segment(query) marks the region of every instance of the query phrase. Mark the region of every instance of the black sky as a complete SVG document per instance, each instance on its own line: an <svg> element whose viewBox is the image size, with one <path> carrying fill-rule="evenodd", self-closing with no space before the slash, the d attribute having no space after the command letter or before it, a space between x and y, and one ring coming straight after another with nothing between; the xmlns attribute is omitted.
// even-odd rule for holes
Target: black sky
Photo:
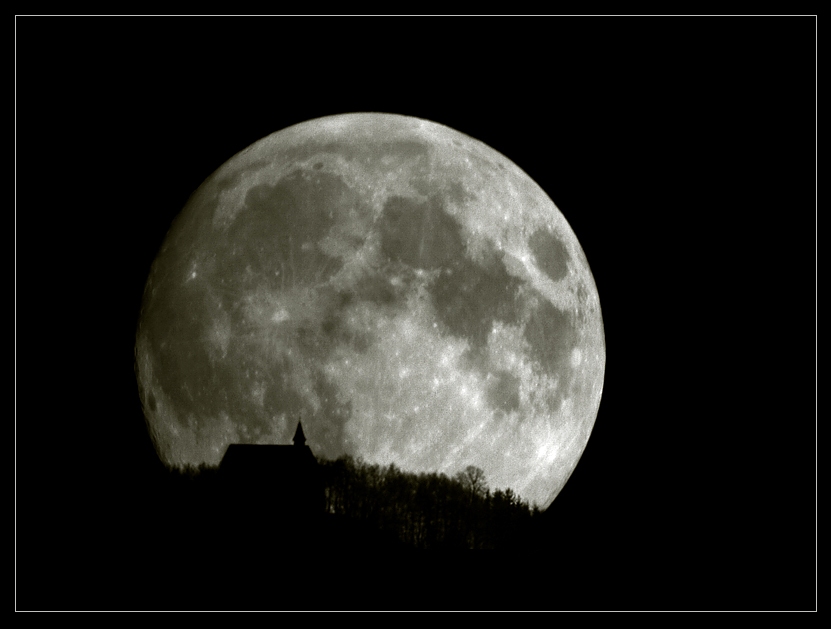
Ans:
<svg viewBox="0 0 831 629"><path fill-rule="evenodd" d="M18 609L150 607L155 599L137 583L152 583L157 576L116 571L134 597L94 596L86 586L103 584L102 559L130 542L130 509L154 472L155 458L141 415L132 368L133 341L143 285L170 222L201 182L226 159L265 135L309 118L352 111L384 111L427 118L471 135L506 155L547 191L572 226L594 273L603 311L607 349L606 381L597 423L581 463L547 514L552 543L535 558L460 559L440 596L381 599L353 597L344 571L367 581L380 574L346 559L320 566L320 574L341 584L325 603L310 594L274 607L359 607L573 609L809 609L815 606L816 249L815 172L815 21L811 18L25 18L16 18L15 423ZM418 591L438 572L435 559L376 561ZM490 585L470 583L473 560ZM484 596L495 580L506 598Z"/></svg>

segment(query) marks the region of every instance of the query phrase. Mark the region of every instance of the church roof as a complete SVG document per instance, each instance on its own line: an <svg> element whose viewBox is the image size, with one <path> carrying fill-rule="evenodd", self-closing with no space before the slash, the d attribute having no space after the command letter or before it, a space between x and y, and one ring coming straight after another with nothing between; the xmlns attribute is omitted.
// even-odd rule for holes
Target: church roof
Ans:
<svg viewBox="0 0 831 629"><path fill-rule="evenodd" d="M229 444L220 466L224 470L244 468L248 470L256 469L263 471L278 471L279 469L301 465L316 464L316 460L308 447L303 447L280 445L239 444Z"/></svg>
<svg viewBox="0 0 831 629"><path fill-rule="evenodd" d="M240 471L262 473L282 473L318 463L307 444L301 425L299 422L294 437L294 445L250 444L243 444L235 443L229 445L220 464L220 470Z"/></svg>

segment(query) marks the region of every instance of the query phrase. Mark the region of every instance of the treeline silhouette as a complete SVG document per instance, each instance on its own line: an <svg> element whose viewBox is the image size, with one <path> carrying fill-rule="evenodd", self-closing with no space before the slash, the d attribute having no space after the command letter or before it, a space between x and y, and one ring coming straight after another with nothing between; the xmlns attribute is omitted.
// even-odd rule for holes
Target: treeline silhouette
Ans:
<svg viewBox="0 0 831 629"><path fill-rule="evenodd" d="M382 466L344 455L336 460L318 459L323 494L322 513L301 519L303 534L311 544L333 548L358 545L363 547L413 549L497 549L516 550L528 548L540 510L523 500L511 489L489 489L483 470L472 465L453 476L435 472L417 474L404 471L393 464ZM246 493L257 497L249 509L228 512L209 506L228 492L240 489L226 484L220 468L205 466L169 469L169 494L178 510L207 519L221 518L223 527L230 525L244 529L251 524L247 520L264 518L284 530L290 530L298 515L269 495L268 485L252 479L257 489Z"/></svg>
<svg viewBox="0 0 831 629"><path fill-rule="evenodd" d="M321 460L324 481L326 513L332 516L344 518L373 530L406 546L421 549L504 549L519 547L529 532L532 518L540 513L536 507L531 507L510 489L491 491L488 487L484 471L472 465L452 477L439 473L407 473L393 464L382 466L345 456L333 461Z"/></svg>

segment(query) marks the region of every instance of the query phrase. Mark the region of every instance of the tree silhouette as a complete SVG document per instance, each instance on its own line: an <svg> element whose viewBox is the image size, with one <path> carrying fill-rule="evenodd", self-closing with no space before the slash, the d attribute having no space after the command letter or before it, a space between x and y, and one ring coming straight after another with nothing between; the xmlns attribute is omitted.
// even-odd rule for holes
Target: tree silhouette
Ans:
<svg viewBox="0 0 831 629"><path fill-rule="evenodd" d="M488 491L488 486L485 477L484 471L480 468L470 465L462 471L456 474L456 478L468 491L477 496L485 496Z"/></svg>
<svg viewBox="0 0 831 629"><path fill-rule="evenodd" d="M406 473L393 464L386 467L370 464L346 456L334 461L321 461L325 478L327 515L379 532L403 545L418 548L504 548L515 546L527 531L532 515L528 506L510 489L490 492L483 469L470 465L452 478L440 473Z"/></svg>

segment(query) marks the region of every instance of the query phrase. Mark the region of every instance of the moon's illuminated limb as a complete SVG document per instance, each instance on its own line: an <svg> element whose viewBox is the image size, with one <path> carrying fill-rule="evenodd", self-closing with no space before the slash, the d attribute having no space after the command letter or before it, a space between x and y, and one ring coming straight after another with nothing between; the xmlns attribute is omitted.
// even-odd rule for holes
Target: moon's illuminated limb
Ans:
<svg viewBox="0 0 831 629"><path fill-rule="evenodd" d="M435 123L397 116L365 114L310 121L265 138L228 161L198 189L173 226L148 279L137 343L137 372L148 424L161 457L170 464L217 463L229 442L288 442L297 416L302 413L311 447L329 458L345 452L417 471L440 470L452 473L470 463L484 469L491 487L510 487L528 499L546 507L564 484L588 441L602 392L605 350L597 292L586 259L570 227L548 197L513 163L481 143Z"/></svg>

